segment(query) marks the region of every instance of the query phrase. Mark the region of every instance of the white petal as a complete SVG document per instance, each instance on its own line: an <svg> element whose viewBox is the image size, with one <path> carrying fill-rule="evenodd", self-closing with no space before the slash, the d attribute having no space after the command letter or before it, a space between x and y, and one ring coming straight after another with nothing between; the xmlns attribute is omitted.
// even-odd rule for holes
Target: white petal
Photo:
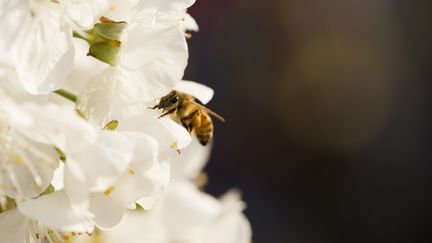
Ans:
<svg viewBox="0 0 432 243"><path fill-rule="evenodd" d="M145 1L141 1L140 7L143 8L156 7L160 11L168 12L184 10L188 8L194 4L196 0L147 0Z"/></svg>
<svg viewBox="0 0 432 243"><path fill-rule="evenodd" d="M123 216L123 215L127 208L123 206L118 204L112 200L108 197L102 194L92 194L90 200L91 200L90 211L94 216L93 220L96 225L100 228L104 229L108 229L113 227L119 223Z"/></svg>
<svg viewBox="0 0 432 243"><path fill-rule="evenodd" d="M82 0L60 0L59 2L65 10L70 19L76 23L80 27L86 29L92 28L95 23L103 14L106 10L108 6L109 0L86 0L88 1Z"/></svg>
<svg viewBox="0 0 432 243"><path fill-rule="evenodd" d="M146 196L149 197L157 197L168 183L169 179L169 168L167 165L163 165L155 164L153 167L145 172L135 171L134 174L129 173L124 176L115 187L115 189L111 195L108 195L114 200L118 203L127 207L131 203L135 202L139 199Z"/></svg>
<svg viewBox="0 0 432 243"><path fill-rule="evenodd" d="M119 65L128 70L125 74L127 82L137 90L132 95L134 100L141 101L151 101L166 94L173 89L183 76L187 64L188 52L186 41L183 33L177 27L165 27L161 25L155 25L150 28L138 25L128 30L127 42L123 47Z"/></svg>
<svg viewBox="0 0 432 243"><path fill-rule="evenodd" d="M76 153L96 140L96 131L90 124L83 119L73 110L66 110L61 107L52 105L40 106L29 104L25 107L25 111L32 115L33 119L33 124L30 126L20 126L15 128L21 132L21 133L34 140L43 143L52 144L59 148L66 153Z"/></svg>
<svg viewBox="0 0 432 243"><path fill-rule="evenodd" d="M202 84L191 81L181 81L174 89L178 91L183 92L189 94L193 96L203 103L204 105L206 104L213 98L214 92L211 88Z"/></svg>
<svg viewBox="0 0 432 243"><path fill-rule="evenodd" d="M135 7L136 3L141 0L111 0L110 3L108 10L104 15L105 16L111 19L118 21L125 21L129 23L132 11Z"/></svg>
<svg viewBox="0 0 432 243"><path fill-rule="evenodd" d="M118 120L123 119L133 114L138 113L142 110L142 106L137 103L131 96L140 96L135 86L127 80L123 70L115 67L112 67L99 74L89 81L80 95L78 101L78 109L84 113L86 117L99 126L103 127L106 124L112 120Z"/></svg>
<svg viewBox="0 0 432 243"><path fill-rule="evenodd" d="M89 186L92 191L104 191L114 184L122 174L126 171L128 166L131 161L135 144L135 141L123 133L105 131L100 134L97 142L78 154L73 155L73 159L78 163L84 172Z"/></svg>
<svg viewBox="0 0 432 243"><path fill-rule="evenodd" d="M126 135L135 140L135 147L132 158L127 171L122 176L112 188L112 191L106 195L119 204L127 207L141 197L158 195L166 185L169 179L169 167L162 165L161 166L157 160L158 152L158 145L155 139L147 135L140 133L127 132Z"/></svg>
<svg viewBox="0 0 432 243"><path fill-rule="evenodd" d="M29 2L25 0L11 0L7 1L0 1L0 19L3 21L0 21L0 28L2 31L2 38L0 38L0 60L12 64L14 61L16 56L14 52L16 48L11 48L13 43L17 43L25 32L22 28L18 28L20 24L24 23L28 23L31 19Z"/></svg>
<svg viewBox="0 0 432 243"><path fill-rule="evenodd" d="M74 38L73 42L76 54L75 57L75 64L71 72L68 76L64 86L64 90L65 89L76 94L81 93L84 88L86 84L90 79L103 71L107 68L107 64L104 63L94 58L87 56L89 50L89 46L87 42L81 39Z"/></svg>
<svg viewBox="0 0 432 243"><path fill-rule="evenodd" d="M6 194L13 198L25 198L38 196L41 193L47 188L51 181L54 171L58 165L58 156L53 147L42 144L36 143L18 134L12 132L10 135L12 139L8 143L8 148L4 148L0 147L0 176L3 189Z"/></svg>
<svg viewBox="0 0 432 243"><path fill-rule="evenodd" d="M188 31L192 31L197 32L199 31L199 27L197 23L193 17L190 14L186 13L183 18L184 18L183 22L181 24L184 29L184 30Z"/></svg>
<svg viewBox="0 0 432 243"><path fill-rule="evenodd" d="M251 243L252 233L251 227L249 222L242 212L246 205L241 200L241 196L239 191L235 189L231 189L222 196L220 200L223 207L222 213L216 218L202 227L194 242L197 243L204 241L212 243L222 242L233 243Z"/></svg>
<svg viewBox="0 0 432 243"><path fill-rule="evenodd" d="M211 150L211 146L202 146L197 140L195 136L193 136L192 141L189 146L183 149L179 155L173 151L170 157L170 164L172 176L174 178L188 179L191 180L196 178L202 170L207 162L209 158Z"/></svg>
<svg viewBox="0 0 432 243"><path fill-rule="evenodd" d="M107 231L103 232L104 243L117 243L121 242L134 243L166 243L172 241L167 241L163 227L157 227L163 225L158 225L158 219L154 217L148 213L141 210L136 210L132 211L127 211L124 216L120 223L115 227Z"/></svg>
<svg viewBox="0 0 432 243"><path fill-rule="evenodd" d="M240 212L235 212L219 218L218 220L204 228L193 242L194 243L206 242L211 243L217 243L221 242L228 243L250 243L252 238L252 232L250 224L246 217Z"/></svg>
<svg viewBox="0 0 432 243"><path fill-rule="evenodd" d="M152 210L153 207L158 199L159 198L151 197L144 197L139 199L135 202L138 204L145 210L148 211Z"/></svg>
<svg viewBox="0 0 432 243"><path fill-rule="evenodd" d="M76 214L85 216L89 208L90 203L88 198L90 193L89 188L90 190L87 180L86 176L83 170L77 162L72 158L68 158L64 171L64 190L71 204L71 208Z"/></svg>
<svg viewBox="0 0 432 243"><path fill-rule="evenodd" d="M199 191L196 188L191 182L181 181L173 181L169 185L165 194L162 215L163 213L164 220L167 226L174 238L180 241L189 236L191 230L193 231L201 225L210 221L220 215L222 208L219 202L214 198L209 195Z"/></svg>
<svg viewBox="0 0 432 243"><path fill-rule="evenodd" d="M143 109L142 114L140 115L130 117L126 120L120 121L118 129L124 131L137 131L142 132L151 136L155 138L158 142L160 151L163 151L181 149L187 146L191 140L191 136L185 128L175 122L170 118L165 117L158 119L158 112L148 109Z"/></svg>
<svg viewBox="0 0 432 243"><path fill-rule="evenodd" d="M190 135L185 128L172 120L172 119L164 117L160 119L160 123L164 126L166 130L175 141L176 146L178 149L182 149L189 145L191 141L191 137Z"/></svg>
<svg viewBox="0 0 432 243"><path fill-rule="evenodd" d="M11 242L24 243L27 236L30 225L30 220L21 214L15 209L13 209L0 213L0 242Z"/></svg>
<svg viewBox="0 0 432 243"><path fill-rule="evenodd" d="M64 185L64 166L65 168L64 163L59 163L59 164L58 168L54 171L53 177L51 183L51 185L56 189L54 190L59 190L63 189Z"/></svg>
<svg viewBox="0 0 432 243"><path fill-rule="evenodd" d="M67 197L65 193L61 191L56 191L56 192L41 196L36 199L27 199L26 201L18 203L18 208L21 213L31 218L36 220L45 225L49 227L56 228L66 228L80 232L84 232L88 230L88 223L86 218L81 215L75 214L71 207Z"/></svg>
<svg viewBox="0 0 432 243"><path fill-rule="evenodd" d="M31 11L26 12L29 16L33 14L32 17L24 19L17 28L25 33L21 35L19 40L15 44L17 45L16 68L19 80L25 89L32 94L43 94L60 88L69 72L73 66L74 56L74 50L72 45L71 30L65 29L62 25L60 8L54 3L49 2L35 3Z"/></svg>

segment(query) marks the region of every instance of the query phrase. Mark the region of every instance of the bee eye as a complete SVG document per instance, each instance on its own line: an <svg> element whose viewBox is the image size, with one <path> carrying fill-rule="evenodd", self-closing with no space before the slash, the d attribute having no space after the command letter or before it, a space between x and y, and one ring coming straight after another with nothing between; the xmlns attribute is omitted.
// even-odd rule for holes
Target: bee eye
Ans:
<svg viewBox="0 0 432 243"><path fill-rule="evenodd" d="M178 100L179 99L178 96L174 96L176 97L173 97L170 101L171 104L175 104Z"/></svg>

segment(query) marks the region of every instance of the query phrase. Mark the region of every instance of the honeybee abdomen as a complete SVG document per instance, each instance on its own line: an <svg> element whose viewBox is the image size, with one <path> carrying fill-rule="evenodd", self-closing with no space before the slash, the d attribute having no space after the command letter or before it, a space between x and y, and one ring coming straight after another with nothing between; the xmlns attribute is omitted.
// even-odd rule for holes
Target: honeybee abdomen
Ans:
<svg viewBox="0 0 432 243"><path fill-rule="evenodd" d="M198 140L203 146L207 145L208 143L211 139L213 135L213 124L211 119L209 115L205 113L202 113L201 116L201 124L200 126L195 128L195 133Z"/></svg>

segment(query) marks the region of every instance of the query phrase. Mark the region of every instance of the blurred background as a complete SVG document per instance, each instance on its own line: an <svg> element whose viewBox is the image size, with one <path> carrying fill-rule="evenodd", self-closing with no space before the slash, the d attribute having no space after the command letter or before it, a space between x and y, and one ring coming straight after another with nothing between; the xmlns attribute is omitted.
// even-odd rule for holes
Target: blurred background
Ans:
<svg viewBox="0 0 432 243"><path fill-rule="evenodd" d="M199 0L190 10L202 29L189 41L191 56L186 78L208 84L216 90L215 99L207 106L227 118L227 123L216 122L214 149L210 162L206 169L210 177L206 191L218 196L232 187L241 188L248 206L246 213L252 224L255 243L281 243L432 242L432 112L431 92L432 24L432 1L370 0Z"/></svg>

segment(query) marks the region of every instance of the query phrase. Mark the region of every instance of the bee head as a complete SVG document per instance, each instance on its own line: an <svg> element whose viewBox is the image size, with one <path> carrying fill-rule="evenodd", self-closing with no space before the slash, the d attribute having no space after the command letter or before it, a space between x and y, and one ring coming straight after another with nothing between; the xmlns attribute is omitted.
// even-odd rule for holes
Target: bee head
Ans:
<svg viewBox="0 0 432 243"><path fill-rule="evenodd" d="M161 109L168 110L177 106L179 101L179 97L176 91L173 90L167 95L161 98L159 103L158 108Z"/></svg>

